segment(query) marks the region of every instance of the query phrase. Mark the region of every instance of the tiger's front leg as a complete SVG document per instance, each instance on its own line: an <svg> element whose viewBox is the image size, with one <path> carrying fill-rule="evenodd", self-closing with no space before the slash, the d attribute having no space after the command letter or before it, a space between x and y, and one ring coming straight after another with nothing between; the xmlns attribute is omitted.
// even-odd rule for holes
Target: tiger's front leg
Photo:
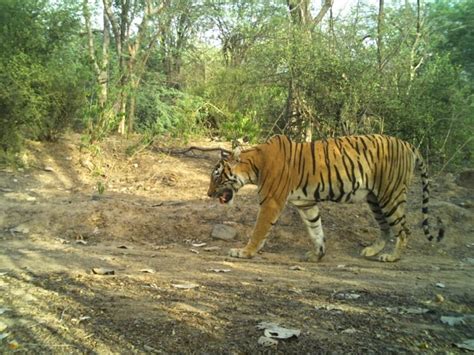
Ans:
<svg viewBox="0 0 474 355"><path fill-rule="evenodd" d="M240 249L230 249L229 254L231 257L242 258L252 258L264 245L267 237L273 224L276 222L281 212L283 206L281 206L274 199L270 199L260 206L260 207L255 226L251 236L246 246Z"/></svg>
<svg viewBox="0 0 474 355"><path fill-rule="evenodd" d="M302 207L298 207L298 211L302 220L306 227L312 243L314 248L313 250L307 252L304 258L305 261L319 261L325 254L326 250L325 243L325 239L322 227L320 214L319 209L317 205L310 205Z"/></svg>

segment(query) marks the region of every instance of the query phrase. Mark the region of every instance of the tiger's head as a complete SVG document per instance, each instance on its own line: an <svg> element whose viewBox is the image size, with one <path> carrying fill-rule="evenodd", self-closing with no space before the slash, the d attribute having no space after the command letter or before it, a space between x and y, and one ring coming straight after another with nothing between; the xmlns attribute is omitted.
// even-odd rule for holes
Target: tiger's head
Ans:
<svg viewBox="0 0 474 355"><path fill-rule="evenodd" d="M210 197L218 198L220 203L225 204L230 204L233 202L234 194L243 186L247 183L246 179L241 175L240 149L238 148L231 153L222 152L221 159L214 168L211 174L209 189L207 194Z"/></svg>

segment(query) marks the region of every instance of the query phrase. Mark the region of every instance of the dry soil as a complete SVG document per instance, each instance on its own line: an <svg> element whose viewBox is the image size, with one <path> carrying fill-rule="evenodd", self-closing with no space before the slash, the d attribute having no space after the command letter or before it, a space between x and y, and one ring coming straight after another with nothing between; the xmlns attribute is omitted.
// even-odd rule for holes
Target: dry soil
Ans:
<svg viewBox="0 0 474 355"><path fill-rule="evenodd" d="M125 154L128 143L114 137L92 149L81 147L79 136L71 135L56 143L29 143L27 153L20 158L28 165L22 169L3 169L0 174L0 352L49 353L175 353L221 354L288 353L454 353L463 352L453 344L474 338L474 319L465 316L474 314L474 257L473 190L457 185L453 174L434 178L430 204L431 216L440 216L447 227L446 238L440 243L428 243L421 230L421 188L419 180L415 180L409 200L409 225L413 233L402 259L395 263L383 263L359 257L359 251L376 237L378 229L366 205L321 204L323 223L328 240L327 254L320 263L302 262L300 258L311 245L295 209L286 208L263 251L251 261L227 257L228 248L243 246L253 226L258 209L255 188L246 186L237 196L234 206L224 207L206 195L210 170L218 159L218 153L168 155L149 148L130 156ZM262 321L273 322L285 327L302 330L299 337L280 341L270 349L257 344L264 331L256 327ZM234 241L213 240L210 232L216 224L228 224L239 232ZM465 317L459 324L451 325L441 322L443 316ZM114 275L93 274L93 268L111 269ZM192 142L202 146L228 146L222 142Z"/></svg>

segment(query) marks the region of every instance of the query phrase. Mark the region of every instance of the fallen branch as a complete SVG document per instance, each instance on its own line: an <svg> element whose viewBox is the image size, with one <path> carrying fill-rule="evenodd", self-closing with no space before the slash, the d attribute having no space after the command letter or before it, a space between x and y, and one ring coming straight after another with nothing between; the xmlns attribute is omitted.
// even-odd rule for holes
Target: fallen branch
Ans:
<svg viewBox="0 0 474 355"><path fill-rule="evenodd" d="M207 152L220 151L221 153L225 153L229 154L233 153L231 151L223 148L218 147L216 148L208 148L193 146L187 148L182 150L169 148L153 147L153 150L155 150L162 153L173 155L183 155L187 153L195 150L203 152Z"/></svg>

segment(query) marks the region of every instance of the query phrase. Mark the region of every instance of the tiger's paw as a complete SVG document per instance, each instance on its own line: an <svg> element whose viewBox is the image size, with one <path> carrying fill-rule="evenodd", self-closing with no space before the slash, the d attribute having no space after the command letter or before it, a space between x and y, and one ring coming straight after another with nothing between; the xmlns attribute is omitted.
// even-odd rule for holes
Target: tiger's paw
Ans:
<svg viewBox="0 0 474 355"><path fill-rule="evenodd" d="M401 255L393 254L383 253L385 254L381 254L377 259L382 262L395 262L399 260Z"/></svg>
<svg viewBox="0 0 474 355"><path fill-rule="evenodd" d="M378 241L373 244L365 248L361 251L360 255L366 257L371 257L377 255L385 246L385 242L379 241Z"/></svg>
<svg viewBox="0 0 474 355"><path fill-rule="evenodd" d="M322 252L317 253L316 251L307 251L301 259L302 261L309 262L317 262L321 260L321 259L324 255L324 251Z"/></svg>
<svg viewBox="0 0 474 355"><path fill-rule="evenodd" d="M241 248L232 248L234 249L230 249L228 255L232 257L239 258L252 258L254 254L253 254L249 252L244 248L240 249Z"/></svg>

